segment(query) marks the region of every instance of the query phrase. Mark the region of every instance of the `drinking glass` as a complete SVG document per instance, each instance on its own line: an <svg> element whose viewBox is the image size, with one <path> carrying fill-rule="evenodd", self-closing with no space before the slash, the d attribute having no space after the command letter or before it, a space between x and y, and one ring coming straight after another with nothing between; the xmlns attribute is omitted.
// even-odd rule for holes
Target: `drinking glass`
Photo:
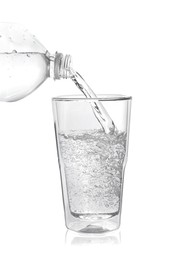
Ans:
<svg viewBox="0 0 186 260"><path fill-rule="evenodd" d="M120 226L124 177L125 168L127 160L130 122L131 97L120 95L98 95L97 98L86 98L82 96L63 96L52 98L55 131L60 172L63 200L66 227L71 230L80 232L93 233L97 233L115 230ZM101 115L102 121L95 116L95 107L99 108L100 102L115 125L115 131L106 133L102 125L105 115Z"/></svg>

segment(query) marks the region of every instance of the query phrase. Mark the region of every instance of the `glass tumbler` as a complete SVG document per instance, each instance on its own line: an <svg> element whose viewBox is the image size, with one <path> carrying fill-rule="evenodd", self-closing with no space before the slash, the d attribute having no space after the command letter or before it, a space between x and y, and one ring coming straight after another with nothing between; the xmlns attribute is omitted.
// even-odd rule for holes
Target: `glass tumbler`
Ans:
<svg viewBox="0 0 186 260"><path fill-rule="evenodd" d="M131 97L119 95L98 95L97 98L86 98L82 96L63 96L52 98L56 139L60 172L62 188L63 201L66 227L71 230L80 232L93 233L97 233L116 230L120 225L124 177L124 173L127 160L129 133L131 102ZM94 114L95 105L99 106L100 102L115 125L115 131L107 134L102 126L102 122Z"/></svg>

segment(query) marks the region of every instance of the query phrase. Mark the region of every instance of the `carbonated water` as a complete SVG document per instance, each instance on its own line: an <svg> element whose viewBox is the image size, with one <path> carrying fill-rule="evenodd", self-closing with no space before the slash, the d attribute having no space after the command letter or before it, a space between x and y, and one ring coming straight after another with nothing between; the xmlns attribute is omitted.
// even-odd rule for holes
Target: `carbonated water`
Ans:
<svg viewBox="0 0 186 260"><path fill-rule="evenodd" d="M94 114L101 126L105 133L113 134L116 129L116 127L113 121L104 107L100 101L97 100L95 101L90 102ZM71 73L71 78L72 80L79 89L85 96L87 98L97 98L96 94L93 91L80 74L72 69L70 69Z"/></svg>
<svg viewBox="0 0 186 260"><path fill-rule="evenodd" d="M119 209L123 175L123 168L126 149L126 135L124 132L111 134L107 134L101 130L77 131L71 131L68 133L59 133L58 138L59 138L60 152L63 161L67 188L68 199L71 212L75 217L89 218L89 215L98 217L98 214L102 218L117 214Z"/></svg>

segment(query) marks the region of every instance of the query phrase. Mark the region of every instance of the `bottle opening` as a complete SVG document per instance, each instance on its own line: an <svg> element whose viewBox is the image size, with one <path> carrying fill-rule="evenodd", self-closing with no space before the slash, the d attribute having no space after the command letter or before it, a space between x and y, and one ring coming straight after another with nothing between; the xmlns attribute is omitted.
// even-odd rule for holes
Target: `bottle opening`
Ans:
<svg viewBox="0 0 186 260"><path fill-rule="evenodd" d="M64 55L61 53L56 53L54 59L54 79L59 79L61 78L66 79L70 77L70 72L69 74L71 62L72 60L70 55Z"/></svg>

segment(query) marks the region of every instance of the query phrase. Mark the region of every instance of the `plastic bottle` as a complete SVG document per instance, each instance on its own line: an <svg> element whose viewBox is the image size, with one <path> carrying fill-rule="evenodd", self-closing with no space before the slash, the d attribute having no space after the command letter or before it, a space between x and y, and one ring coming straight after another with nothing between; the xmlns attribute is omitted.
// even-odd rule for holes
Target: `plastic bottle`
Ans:
<svg viewBox="0 0 186 260"><path fill-rule="evenodd" d="M17 24L4 23L0 23L0 101L16 101L21 99L25 97L31 93L36 89L49 77L53 77L54 79L67 78L69 77L69 70L71 62L71 56L56 52L54 55L51 55L43 45L26 29L22 26Z"/></svg>

